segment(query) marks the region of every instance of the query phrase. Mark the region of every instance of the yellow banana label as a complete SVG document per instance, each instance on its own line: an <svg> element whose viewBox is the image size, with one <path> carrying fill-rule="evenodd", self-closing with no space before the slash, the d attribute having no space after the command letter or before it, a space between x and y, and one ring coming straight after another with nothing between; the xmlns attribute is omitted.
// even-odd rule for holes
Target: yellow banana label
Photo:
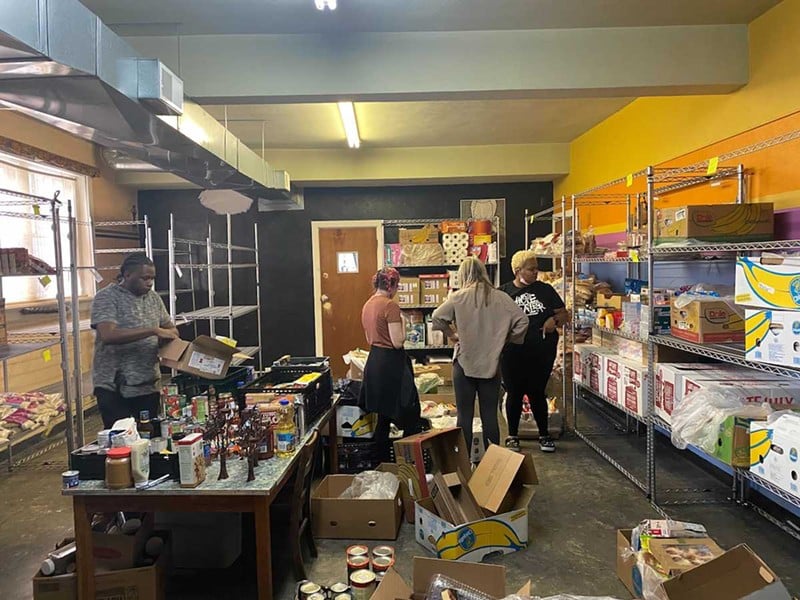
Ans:
<svg viewBox="0 0 800 600"><path fill-rule="evenodd" d="M480 550L484 554L488 551L503 551L507 553L521 550L527 547L527 542L523 542L512 528L505 522L495 519L486 519L460 527L442 535L436 543L439 558L449 560L458 560L467 555Z"/></svg>
<svg viewBox="0 0 800 600"><path fill-rule="evenodd" d="M764 459L771 450L772 434L772 430L766 429L751 430L750 437L750 462L752 468L762 463Z"/></svg>
<svg viewBox="0 0 800 600"><path fill-rule="evenodd" d="M800 276L797 272L785 273L777 273L762 265L754 259L740 258L737 262L737 266L743 274L749 289L747 294L737 294L737 300L741 297L745 302L751 300L753 296L766 305L778 308L783 307L793 308L800 307Z"/></svg>

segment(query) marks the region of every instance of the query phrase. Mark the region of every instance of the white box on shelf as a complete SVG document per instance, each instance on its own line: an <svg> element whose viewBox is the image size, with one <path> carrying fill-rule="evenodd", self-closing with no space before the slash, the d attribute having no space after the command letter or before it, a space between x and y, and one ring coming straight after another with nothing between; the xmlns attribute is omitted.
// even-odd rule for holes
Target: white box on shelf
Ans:
<svg viewBox="0 0 800 600"><path fill-rule="evenodd" d="M736 263L735 290L734 296L736 304L753 307L787 309L800 309L800 259L796 257L778 257L773 254L768 257L740 257Z"/></svg>
<svg viewBox="0 0 800 600"><path fill-rule="evenodd" d="M647 409L645 397L646 397L645 391L647 383L647 367L632 362L626 361L623 364L623 403L626 408L640 416L645 417Z"/></svg>
<svg viewBox="0 0 800 600"><path fill-rule="evenodd" d="M599 348L591 344L575 344L573 351L573 380L586 386L589 386L589 355Z"/></svg>
<svg viewBox="0 0 800 600"><path fill-rule="evenodd" d="M746 358L751 361L790 367L800 368L800 313L788 311L770 310L754 310L746 309L745 342Z"/></svg>
<svg viewBox="0 0 800 600"><path fill-rule="evenodd" d="M713 369L714 365L699 363L656 363L655 406L655 415L671 424L671 414L682 398L683 376Z"/></svg>
<svg viewBox="0 0 800 600"><path fill-rule="evenodd" d="M750 428L751 463L750 471L758 475L772 484L800 499L800 481L797 449L800 445L800 415L788 413L781 416L770 425L765 422L752 422Z"/></svg>
<svg viewBox="0 0 800 600"><path fill-rule="evenodd" d="M610 402L617 404L623 404L623 392L624 388L623 383L623 361L616 356L607 356L602 356L603 364L603 382L602 395Z"/></svg>

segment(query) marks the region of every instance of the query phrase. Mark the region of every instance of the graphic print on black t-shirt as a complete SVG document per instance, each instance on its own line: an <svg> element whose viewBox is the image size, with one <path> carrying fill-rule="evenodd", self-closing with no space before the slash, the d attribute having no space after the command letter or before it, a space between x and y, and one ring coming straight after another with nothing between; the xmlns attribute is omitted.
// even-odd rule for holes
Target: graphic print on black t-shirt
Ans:
<svg viewBox="0 0 800 600"><path fill-rule="evenodd" d="M543 282L536 282L523 288L517 288L513 281L503 285L500 289L509 295L525 313L529 318L529 327L526 337L526 344L541 343L542 339L542 329L545 321L554 315L556 309L565 307L563 301L552 286Z"/></svg>

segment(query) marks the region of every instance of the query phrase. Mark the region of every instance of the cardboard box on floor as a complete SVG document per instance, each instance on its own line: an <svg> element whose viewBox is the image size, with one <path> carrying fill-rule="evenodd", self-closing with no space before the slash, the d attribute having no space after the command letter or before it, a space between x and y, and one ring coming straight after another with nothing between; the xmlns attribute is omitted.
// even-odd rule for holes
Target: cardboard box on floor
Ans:
<svg viewBox="0 0 800 600"><path fill-rule="evenodd" d="M314 536L318 538L390 540L396 539L402 520L402 506L401 493L399 489L392 500L359 499L344 499L339 497L353 483L354 475L327 475L311 493L312 524Z"/></svg>
<svg viewBox="0 0 800 600"><path fill-rule="evenodd" d="M632 529L617 530L616 559L616 571L619 578L633 597L639 597L634 581L640 579L636 572L637 566L637 560L631 549L631 543Z"/></svg>
<svg viewBox="0 0 800 600"><path fill-rule="evenodd" d="M463 434L460 428L434 430L394 441L395 460L398 465L398 477L402 486L406 487L414 501L431 496L427 483L424 457L426 453L430 458L432 472L452 473L460 469L464 473L471 473L469 454ZM406 505L406 519L410 522L414 521L414 504Z"/></svg>
<svg viewBox="0 0 800 600"><path fill-rule="evenodd" d="M179 339L173 340L160 348L158 354L163 366L211 380L225 378L233 356L239 352L236 348L205 335L200 335L191 342Z"/></svg>
<svg viewBox="0 0 800 600"><path fill-rule="evenodd" d="M165 600L166 574L170 556L169 543L166 543L157 563L152 566L95 573L96 600L114 600L134 598L138 600ZM77 600L77 577L75 573L46 577L37 573L32 579L33 600Z"/></svg>
<svg viewBox="0 0 800 600"><path fill-rule="evenodd" d="M439 558L456 561L479 562L489 554L506 554L525 549L528 543L528 506L534 495L533 485L539 484L532 458L529 454L517 453L492 444L469 480L468 489L477 504L483 511L484 517L464 524L451 523L437 511L435 502L429 497L416 502L416 521L415 526L417 541Z"/></svg>
<svg viewBox="0 0 800 600"><path fill-rule="evenodd" d="M153 531L154 516L151 512L144 516L141 526L134 535L109 534L100 532L93 532L93 554L96 567L100 569L114 570L129 569L134 567L137 561L144 553L144 548Z"/></svg>
<svg viewBox="0 0 800 600"><path fill-rule="evenodd" d="M666 581L661 586L665 600L791 600L790 594L775 573L745 544L741 544L706 563Z"/></svg>
<svg viewBox="0 0 800 600"><path fill-rule="evenodd" d="M440 574L462 583L494 598L504 598L506 594L506 568L500 565L476 564L462 564L449 561L418 557L413 558L413 578L410 586L393 568L389 570L372 596L370 600L413 600L425 598L431 581L435 575ZM530 581L516 593L524 597L531 596Z"/></svg>

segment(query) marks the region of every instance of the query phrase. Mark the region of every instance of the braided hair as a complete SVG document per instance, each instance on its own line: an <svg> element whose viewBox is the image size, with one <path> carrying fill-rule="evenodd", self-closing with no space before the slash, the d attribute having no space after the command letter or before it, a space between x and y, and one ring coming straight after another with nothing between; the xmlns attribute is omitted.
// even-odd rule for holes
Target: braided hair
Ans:
<svg viewBox="0 0 800 600"><path fill-rule="evenodd" d="M380 270L373 276L372 280L373 286L375 290L390 291L396 289L399 283L400 275L396 269L389 267L385 267Z"/></svg>
<svg viewBox="0 0 800 600"><path fill-rule="evenodd" d="M126 275L139 268L146 266L154 266L153 262L144 252L138 252L127 255L123 261L118 276L118 281L121 282Z"/></svg>

